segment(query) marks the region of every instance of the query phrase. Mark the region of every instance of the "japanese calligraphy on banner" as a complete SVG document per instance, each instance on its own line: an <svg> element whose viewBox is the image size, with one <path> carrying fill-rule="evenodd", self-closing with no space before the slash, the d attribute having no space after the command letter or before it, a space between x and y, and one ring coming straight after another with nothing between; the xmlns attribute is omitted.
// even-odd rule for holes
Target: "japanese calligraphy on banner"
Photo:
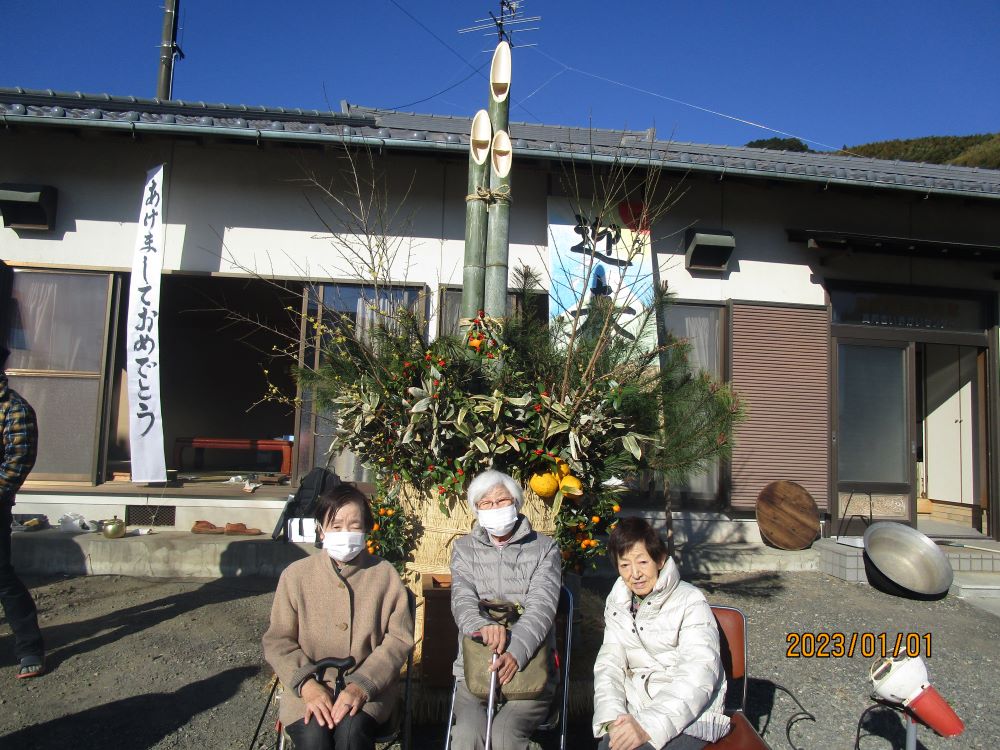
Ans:
<svg viewBox="0 0 1000 750"><path fill-rule="evenodd" d="M548 202L549 256L551 273L550 310L552 317L561 316L566 320L579 315L584 325L594 297L607 297L620 310L618 332L634 339L629 323L652 297L653 270L649 226L641 226L644 206L640 203L622 202L605 215L583 215L579 212L585 210L564 197L549 197Z"/></svg>
<svg viewBox="0 0 1000 750"><path fill-rule="evenodd" d="M163 178L165 166L161 165L148 172L139 209L138 226L130 284L126 342L130 432L131 476L133 482L153 482L166 481L166 473L160 395L160 356L157 321L160 307L160 282L164 241L163 209L164 199Z"/></svg>

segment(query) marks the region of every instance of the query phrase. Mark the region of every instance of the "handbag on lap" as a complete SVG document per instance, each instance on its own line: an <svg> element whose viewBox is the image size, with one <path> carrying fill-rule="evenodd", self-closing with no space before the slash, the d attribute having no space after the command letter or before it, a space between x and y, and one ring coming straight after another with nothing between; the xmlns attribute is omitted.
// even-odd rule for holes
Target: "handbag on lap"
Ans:
<svg viewBox="0 0 1000 750"><path fill-rule="evenodd" d="M544 640L524 668L516 672L512 680L501 688L502 696L508 700L526 700L538 698L544 691L556 669L551 646ZM482 700L488 700L490 683L492 652L487 646L470 636L463 636L463 664L466 686L471 693ZM511 627L520 615L521 607L512 602L480 600L479 607L481 615L507 628L507 643L509 643Z"/></svg>

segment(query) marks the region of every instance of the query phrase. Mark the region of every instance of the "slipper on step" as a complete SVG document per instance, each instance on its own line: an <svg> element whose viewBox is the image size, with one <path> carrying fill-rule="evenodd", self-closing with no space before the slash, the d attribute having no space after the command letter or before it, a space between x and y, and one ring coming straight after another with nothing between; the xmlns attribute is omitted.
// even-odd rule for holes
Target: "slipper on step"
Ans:
<svg viewBox="0 0 1000 750"><path fill-rule="evenodd" d="M25 657L21 662L16 677L18 679L24 679L37 677L45 673L44 663L37 657Z"/></svg>
<svg viewBox="0 0 1000 750"><path fill-rule="evenodd" d="M222 534L226 531L223 527L217 526L205 520L197 520L192 527L191 532L197 534Z"/></svg>
<svg viewBox="0 0 1000 750"><path fill-rule="evenodd" d="M255 528L249 528L243 523L227 523L223 532L227 535L242 535L253 536L262 534L262 530Z"/></svg>

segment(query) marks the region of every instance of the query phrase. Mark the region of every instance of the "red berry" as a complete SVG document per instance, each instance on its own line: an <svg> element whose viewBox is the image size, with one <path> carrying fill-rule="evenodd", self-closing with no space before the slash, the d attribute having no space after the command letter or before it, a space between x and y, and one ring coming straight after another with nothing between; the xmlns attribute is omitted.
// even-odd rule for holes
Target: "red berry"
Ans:
<svg viewBox="0 0 1000 750"><path fill-rule="evenodd" d="M541 449L535 449L534 452L537 455L541 455L543 452L543 450Z"/></svg>
<svg viewBox="0 0 1000 750"><path fill-rule="evenodd" d="M444 359L440 359L439 361L438 359L438 366L444 367L446 363Z"/></svg>
<svg viewBox="0 0 1000 750"><path fill-rule="evenodd" d="M456 473L460 476L464 475L464 471L462 469L458 469Z"/></svg>
<svg viewBox="0 0 1000 750"><path fill-rule="evenodd" d="M428 467L428 471L433 471L435 468L435 466L433 465L429 465Z"/></svg>

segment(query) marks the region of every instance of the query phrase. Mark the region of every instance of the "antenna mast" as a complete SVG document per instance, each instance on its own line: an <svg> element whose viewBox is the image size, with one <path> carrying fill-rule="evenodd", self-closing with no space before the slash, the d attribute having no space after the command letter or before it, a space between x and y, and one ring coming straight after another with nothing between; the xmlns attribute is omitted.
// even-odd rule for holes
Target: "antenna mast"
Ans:
<svg viewBox="0 0 1000 750"><path fill-rule="evenodd" d="M489 17L475 20L474 25L457 30L461 34L477 31L483 31L485 36L492 36L495 32L498 42L505 41L512 47L522 47L537 46L534 44L515 44L513 40L514 32L538 31L539 27L535 26L526 27L521 25L541 21L541 16L524 16L524 9L527 0L500 0L499 15L489 12Z"/></svg>

